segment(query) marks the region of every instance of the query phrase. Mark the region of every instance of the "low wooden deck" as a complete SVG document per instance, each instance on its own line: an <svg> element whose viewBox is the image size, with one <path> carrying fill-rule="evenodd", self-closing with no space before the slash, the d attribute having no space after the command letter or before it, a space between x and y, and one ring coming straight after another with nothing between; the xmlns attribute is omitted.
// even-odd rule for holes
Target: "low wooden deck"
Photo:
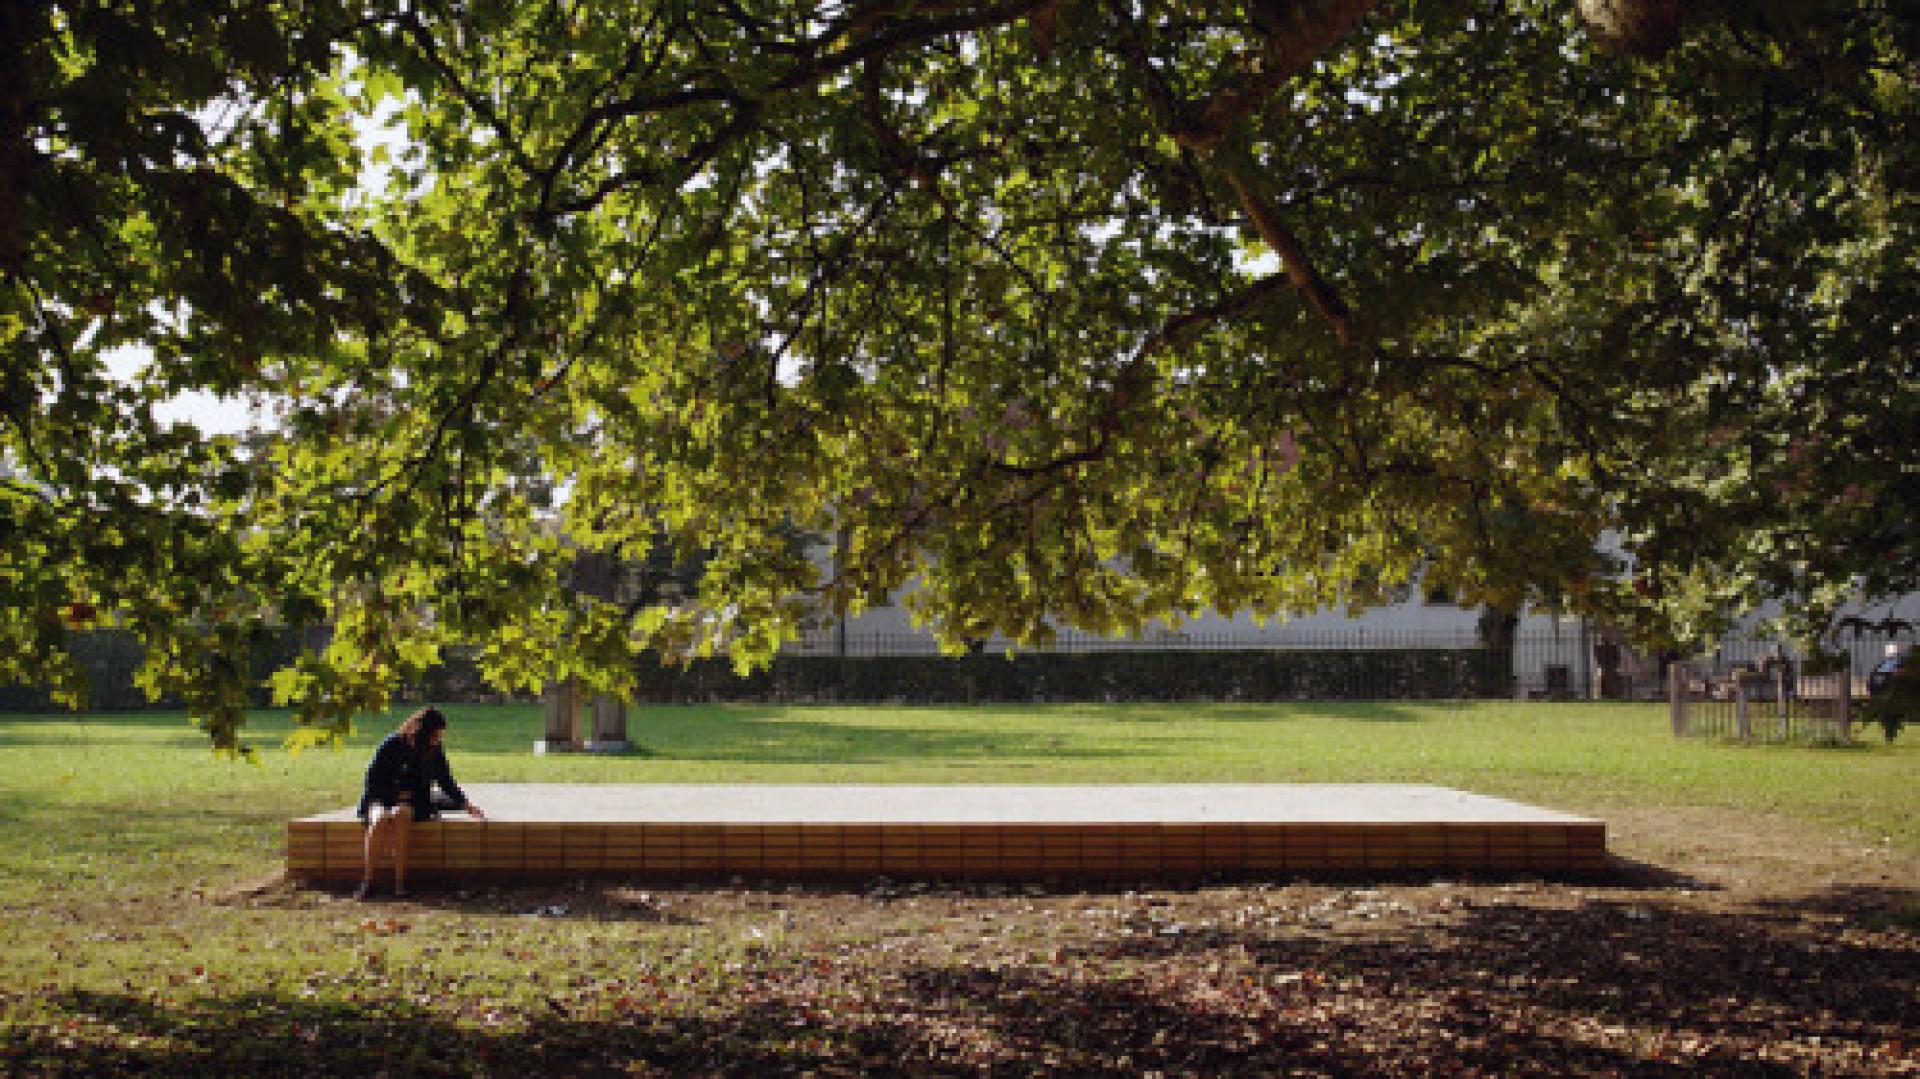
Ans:
<svg viewBox="0 0 1920 1079"><path fill-rule="evenodd" d="M1441 787L1406 785L790 786L477 784L467 792L490 816L483 822L458 814L414 827L408 877L529 880L602 876L663 880L741 876L805 879L1186 879L1215 875L1253 876L1321 872L1583 871L1605 865L1605 822ZM349 808L289 822L288 875L306 881L346 881L360 874L362 831Z"/></svg>

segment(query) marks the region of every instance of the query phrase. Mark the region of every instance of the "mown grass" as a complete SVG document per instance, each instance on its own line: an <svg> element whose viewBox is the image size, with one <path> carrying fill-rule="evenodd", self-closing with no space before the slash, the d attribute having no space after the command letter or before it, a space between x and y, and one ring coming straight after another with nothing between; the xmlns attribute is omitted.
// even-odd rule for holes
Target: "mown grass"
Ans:
<svg viewBox="0 0 1920 1079"><path fill-rule="evenodd" d="M635 709L629 724L638 752L620 757L532 756L540 730L538 710L527 706L454 706L448 748L462 782L865 783L1419 782L1444 784L1591 813L1626 806L1716 806L1787 816L1920 853L1920 814L1915 814L1920 738L1887 744L1872 735L1853 747L1743 745L1671 738L1659 705L1471 703L1467 704L1087 705L928 708L703 706ZM167 887L206 887L269 871L277 864L284 820L352 802L370 747L400 716L369 717L343 746L291 756L279 747L288 719L270 711L253 718L247 738L259 751L253 763L217 759L181 715L153 713L87 717L0 715L0 902L17 901L48 885L109 897Z"/></svg>
<svg viewBox="0 0 1920 1079"><path fill-rule="evenodd" d="M770 916L766 902L737 897L666 904L621 887L582 892L563 918L528 916L556 905L551 894L510 891L439 895L395 918L318 893L295 893L265 904L234 900L236 891L279 870L286 819L351 803L371 745L397 722L398 714L369 718L343 747L290 756L279 747L287 717L264 712L247 729L258 754L252 762L217 758L181 715L0 716L0 1070L54 1070L63 1038L86 1066L236 1067L247 1052L209 1049L194 1032L270 1019L260 1053L307 1069L488 1070L487 1040L456 1036L459 1030L535 1030L585 978L610 985L597 1023L637 1009L662 1030L724 1011L749 982L845 953L876 932L889 938L938 928L909 914L878 930L835 913L795 927ZM621 757L533 757L541 722L536 707L451 707L450 756L462 782L1368 782L1435 782L1582 812L1710 807L1795 826L1831 844L1873 844L1905 858L1920 852L1920 740L1850 746L1749 746L1672 739L1659 706L1562 704L1302 704L1292 705L1151 705L933 708L716 706L635 709L629 726L640 751ZM394 1029L442 1027L449 1046L483 1057L423 1063L380 1041ZM783 1055L760 1040L752 1049L771 1062L826 1058Z"/></svg>

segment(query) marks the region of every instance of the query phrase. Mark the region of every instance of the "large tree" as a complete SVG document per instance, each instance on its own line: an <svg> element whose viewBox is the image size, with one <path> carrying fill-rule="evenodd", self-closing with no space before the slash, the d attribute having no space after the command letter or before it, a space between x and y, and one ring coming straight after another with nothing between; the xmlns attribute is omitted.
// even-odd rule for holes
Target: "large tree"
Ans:
<svg viewBox="0 0 1920 1079"><path fill-rule="evenodd" d="M1920 15L1900 2L1368 2L1139 3L1132 0L345 3L23 3L0 7L0 412L0 675L76 685L63 642L91 624L125 625L149 642L148 685L184 695L225 745L243 716L247 642L276 626L329 622L332 643L276 678L277 691L330 731L454 640L483 644L487 670L507 684L568 675L614 689L644 650L763 658L810 617L918 581L912 602L944 639L1044 635L1055 622L1109 632L1210 607L1280 613L1373 600L1422 565L1470 601L1556 604L1631 624L1648 640L1686 638L1767 597L1819 614L1843 595L1914 587L1916 247ZM698 595L633 610L564 587L578 550L656 560L661 539L706 560ZM255 438L214 437L154 418L156 403L186 389L258 397L279 419ZM827 574L790 541L797 530L840 538ZM127 347L151 353L143 380L111 379L106 362Z"/></svg>

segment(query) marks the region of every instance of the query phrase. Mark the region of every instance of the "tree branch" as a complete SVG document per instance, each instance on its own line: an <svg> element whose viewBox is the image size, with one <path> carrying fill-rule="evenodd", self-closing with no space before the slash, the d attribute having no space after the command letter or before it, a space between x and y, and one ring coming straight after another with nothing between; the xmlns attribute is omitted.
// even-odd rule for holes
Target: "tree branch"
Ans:
<svg viewBox="0 0 1920 1079"><path fill-rule="evenodd" d="M1237 317L1282 291L1290 282L1284 274L1272 274L1261 278L1216 304L1186 312L1169 319L1140 349L1141 356L1183 343L1190 334L1211 323Z"/></svg>
<svg viewBox="0 0 1920 1079"><path fill-rule="evenodd" d="M942 164L936 159L920 152L900 135L885 115L884 108L881 59L876 58L865 63L862 68L862 112L891 168L918 185L930 187L938 182Z"/></svg>
<svg viewBox="0 0 1920 1079"><path fill-rule="evenodd" d="M841 232L833 250L827 257L816 257L805 289L797 305L798 317L782 335L779 347L772 352L770 363L777 365L784 357L811 320L823 288L843 277L850 269L850 255L857 244L887 213L898 193L898 188L890 188L874 201L850 231Z"/></svg>
<svg viewBox="0 0 1920 1079"><path fill-rule="evenodd" d="M573 164L582 144L594 134L591 107L555 152L547 168L536 174L541 186L540 206L546 206L551 203L554 186L560 174ZM617 70L608 76L589 97L589 101L596 100L636 74L640 66L643 54L642 46L658 24L660 13L656 11L645 26L639 31ZM651 67L656 72L670 51L663 45L654 55ZM594 153L604 141L604 133L594 140Z"/></svg>
<svg viewBox="0 0 1920 1079"><path fill-rule="evenodd" d="M1235 317L1268 300L1289 286L1284 274L1265 276L1217 303L1171 317L1137 348L1117 376L1115 389L1099 421L1098 433L1093 444L1034 465L1018 465L996 459L987 463L989 468L999 473L1024 477L1042 476L1099 459L1107 453L1119 431L1121 415L1140 392L1148 358L1164 349L1178 346L1203 327Z"/></svg>
<svg viewBox="0 0 1920 1079"><path fill-rule="evenodd" d="M1240 123L1262 107L1279 88L1302 72L1369 13L1379 0L1262 0L1252 5L1254 23L1264 37L1258 54L1237 65L1243 69L1237 76L1226 79L1224 87L1196 106L1180 100L1151 59L1145 31L1120 0L1110 6L1127 30L1122 40L1127 60L1142 77L1150 108L1164 130L1182 147L1209 156Z"/></svg>
<svg viewBox="0 0 1920 1079"><path fill-rule="evenodd" d="M931 17L911 17L884 24L881 30L832 52L814 56L767 83L762 97L771 97L808 87L876 57L955 34L975 32L1018 21L1045 5L1051 0L1013 0L1013 2ZM742 103L740 94L730 86L688 86L611 102L589 113L598 122L669 111L703 103Z"/></svg>
<svg viewBox="0 0 1920 1079"><path fill-rule="evenodd" d="M1181 102L1152 62L1144 30L1120 0L1114 0L1112 11L1125 28L1121 43L1127 59L1141 76L1151 114L1179 145L1211 159L1219 156L1226 136L1264 103L1278 87L1304 69L1367 14L1378 0L1265 0L1255 5L1255 20L1265 37L1259 74L1230 86L1195 110ZM1248 146L1236 139L1225 147L1224 175L1257 231L1281 258L1287 277L1331 327L1340 344L1352 344L1357 336L1350 310L1307 255L1304 246L1280 218Z"/></svg>
<svg viewBox="0 0 1920 1079"><path fill-rule="evenodd" d="M672 180L675 188L684 183L717 157L730 145L758 129L761 109L755 102L743 102L732 120L691 149L668 170L644 168L631 169L606 177L586 194L547 205L542 212L553 216L591 211L615 193L634 187Z"/></svg>
<svg viewBox="0 0 1920 1079"><path fill-rule="evenodd" d="M512 128L491 102L469 87L443 56L435 39L416 11L407 11L398 20L422 55L474 115L497 133L517 166L529 175L537 175L538 171L514 136Z"/></svg>
<svg viewBox="0 0 1920 1079"><path fill-rule="evenodd" d="M1226 166L1226 178L1261 237L1281 258L1283 271L1294 286L1331 327L1336 340L1344 346L1356 343L1358 335L1350 309L1312 262L1303 245L1279 217L1265 191L1266 182L1258 173L1250 155L1239 155Z"/></svg>

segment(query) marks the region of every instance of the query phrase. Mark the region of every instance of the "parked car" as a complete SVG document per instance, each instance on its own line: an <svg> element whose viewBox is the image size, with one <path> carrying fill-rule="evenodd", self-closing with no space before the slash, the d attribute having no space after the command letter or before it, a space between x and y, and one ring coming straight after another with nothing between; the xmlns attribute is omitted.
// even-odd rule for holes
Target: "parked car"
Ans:
<svg viewBox="0 0 1920 1079"><path fill-rule="evenodd" d="M1867 689L1870 696L1877 696L1889 689L1914 651L1908 650L1884 659L1871 670L1867 679Z"/></svg>

